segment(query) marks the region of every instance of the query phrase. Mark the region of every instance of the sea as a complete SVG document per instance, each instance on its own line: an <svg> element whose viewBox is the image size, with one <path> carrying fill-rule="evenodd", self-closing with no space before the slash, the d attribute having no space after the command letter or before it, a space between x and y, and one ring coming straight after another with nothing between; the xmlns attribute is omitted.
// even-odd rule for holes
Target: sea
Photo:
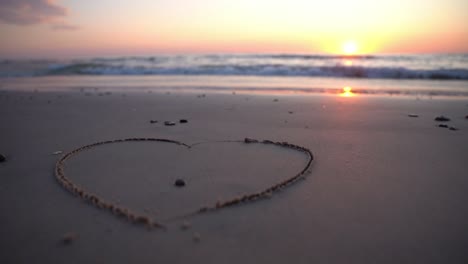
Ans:
<svg viewBox="0 0 468 264"><path fill-rule="evenodd" d="M107 57L69 59L26 59L16 60L6 59L0 60L0 90L56 90L97 88L104 89L134 91L150 90L154 91L217 92L300 94L332 94L339 93L344 89L352 90L354 94L423 96L468 97L468 54L382 55L362 55L350 56L311 54L210 54L206 55L168 55L146 56Z"/></svg>

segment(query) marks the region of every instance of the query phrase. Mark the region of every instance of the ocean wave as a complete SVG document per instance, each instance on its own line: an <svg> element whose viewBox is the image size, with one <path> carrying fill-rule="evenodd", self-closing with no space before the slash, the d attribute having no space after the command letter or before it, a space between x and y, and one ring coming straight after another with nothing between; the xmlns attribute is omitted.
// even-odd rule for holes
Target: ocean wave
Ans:
<svg viewBox="0 0 468 264"><path fill-rule="evenodd" d="M256 55L256 57L264 58L283 59L293 59L314 60L320 60L341 59L362 59L366 60L377 59L382 56L368 55L315 55L295 54L267 54L263 55Z"/></svg>
<svg viewBox="0 0 468 264"><path fill-rule="evenodd" d="M468 80L468 69L446 69L416 70L399 67L373 67L351 66L343 66L339 65L333 66L312 67L302 66L288 66L275 64L257 65L206 65L195 67L171 67L115 66L98 63L78 63L53 68L39 75L208 75L263 76L290 76L313 77L341 77L362 78L407 79L421 79L444 80Z"/></svg>
<svg viewBox="0 0 468 264"><path fill-rule="evenodd" d="M193 55L97 58L68 61L40 60L27 60L23 61L5 60L0 61L0 77L44 76L57 75L203 75L214 76L218 75L237 76L281 76L316 77L336 77L370 79L414 79L437 80L468 80L468 56L463 54L457 55L430 55L425 56L409 55L388 56L380 55L373 56L369 55L350 56L330 55L274 54L252 54L250 55Z"/></svg>

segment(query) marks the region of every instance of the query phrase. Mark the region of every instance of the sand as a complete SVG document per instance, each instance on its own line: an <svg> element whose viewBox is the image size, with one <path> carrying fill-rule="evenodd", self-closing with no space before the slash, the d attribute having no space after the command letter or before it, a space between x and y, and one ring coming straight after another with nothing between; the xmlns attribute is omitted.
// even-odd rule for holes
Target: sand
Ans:
<svg viewBox="0 0 468 264"><path fill-rule="evenodd" d="M209 93L204 96L192 93L134 93L64 92L22 92L0 91L0 154L6 155L7 161L0 164L0 263L466 263L468 238L468 161L468 101L464 99L417 99L411 97L262 95ZM130 142L101 146L79 153L65 164L65 172L73 182L113 203L160 220L167 228L149 230L143 226L129 223L72 195L59 185L54 177L54 165L62 155L81 146L101 141L135 137L161 138L181 141L187 144L203 143L189 150L165 143ZM303 153L271 146L214 142L228 140L242 140L246 137L288 142L310 149L315 157L309 174L302 180L266 199L210 213L183 218L174 218L191 210L264 188L301 170L307 160ZM456 131L438 127L434 118L439 115L451 117L448 125L460 129ZM180 188L173 186L176 178L183 178L187 184ZM176 126L165 126L163 121L174 121ZM180 119L188 120L187 124L179 124Z"/></svg>

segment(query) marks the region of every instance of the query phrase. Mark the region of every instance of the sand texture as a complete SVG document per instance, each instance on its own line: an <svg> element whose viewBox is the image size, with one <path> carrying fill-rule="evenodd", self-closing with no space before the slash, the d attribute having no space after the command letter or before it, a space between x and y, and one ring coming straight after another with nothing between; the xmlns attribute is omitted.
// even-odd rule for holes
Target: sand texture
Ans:
<svg viewBox="0 0 468 264"><path fill-rule="evenodd" d="M119 92L22 92L0 91L0 153L7 158L0 165L0 263L468 263L468 119L468 101L464 99L434 99L417 100L413 98L360 96L351 97L325 96L218 94ZM69 152L92 143L129 138L153 138L174 140L190 146L165 142L135 140L95 146L75 154L63 163L63 172L69 182L113 205L162 224L165 228L148 228L145 220L131 221L112 213L110 208L99 208L89 199L81 199L59 183L54 175L57 162ZM239 197L260 192L301 172L309 162L308 154L297 149L268 144L242 142L246 138L289 143L311 151L315 158L301 179L280 190L263 194L260 199L201 214L189 214L204 207L215 207ZM451 119L447 122L438 122L433 119L441 114ZM176 179L183 179L185 187L174 186ZM164 125L165 120L175 125ZM437 126L446 123L447 128Z"/></svg>

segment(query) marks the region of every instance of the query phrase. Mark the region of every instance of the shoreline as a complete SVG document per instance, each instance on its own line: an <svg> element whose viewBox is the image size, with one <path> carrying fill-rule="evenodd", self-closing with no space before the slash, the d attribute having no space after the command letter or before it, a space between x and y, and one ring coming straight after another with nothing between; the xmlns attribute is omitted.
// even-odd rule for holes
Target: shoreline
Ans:
<svg viewBox="0 0 468 264"><path fill-rule="evenodd" d="M254 76L207 76L199 75L191 76L187 75L163 76L102 76L84 75L82 76L52 76L32 77L0 78L0 91L47 92L84 92L90 95L94 94L114 92L127 93L139 93L143 92L154 93L215 93L226 94L237 93L247 95L251 94L266 95L300 95L304 96L327 95L336 95L342 93L344 89L349 89L357 95L388 96L397 96L419 98L455 98L468 99L468 80L418 80L349 78L315 77L276 77Z"/></svg>

